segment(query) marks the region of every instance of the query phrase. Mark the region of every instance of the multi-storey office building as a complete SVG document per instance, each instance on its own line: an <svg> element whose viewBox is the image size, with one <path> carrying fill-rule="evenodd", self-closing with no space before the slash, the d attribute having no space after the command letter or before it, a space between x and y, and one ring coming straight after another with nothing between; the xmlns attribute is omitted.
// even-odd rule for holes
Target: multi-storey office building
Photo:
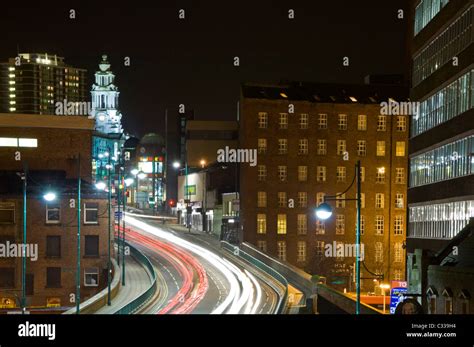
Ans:
<svg viewBox="0 0 474 347"><path fill-rule="evenodd" d="M407 239L408 269L411 293L425 296L429 287L428 266L433 261L423 260L422 254L433 255L442 249L468 225L470 218L474 216L474 110L474 0L417 0L412 2L412 11L415 20L411 24L412 85L411 99L420 102L420 111L417 117L412 118L409 149L410 163L410 174L408 194L409 222ZM451 278L457 282L471 283L472 291L472 274L463 280L457 275ZM439 294L446 288L438 288ZM460 295L461 289L453 296ZM447 284L448 287L454 288L452 284Z"/></svg>
<svg viewBox="0 0 474 347"><path fill-rule="evenodd" d="M333 217L325 222L316 219L315 207L322 203L325 195L334 195L345 191L354 178L356 161L360 160L362 168L362 242L364 246L363 290L374 291L374 276L385 281L405 279L405 250L408 117L404 115L381 115L381 102L407 99L405 88L396 86L301 84L268 86L247 84L243 86L240 107L240 148L258 149L258 163L255 167L243 162L240 169L241 219L244 240L252 243L267 252L302 268L311 273L328 276L328 284L349 290L353 289L353 268L356 254L337 255L334 248L355 243L356 223L356 205L354 201L331 201L334 211ZM356 198L355 184L345 194L344 198Z"/></svg>
<svg viewBox="0 0 474 347"><path fill-rule="evenodd" d="M79 115L86 115L88 110L83 107L82 103L88 101L89 95L86 86L86 70L69 66L64 62L64 58L46 54L34 53L22 53L15 57L11 58L6 62L0 63L0 113L47 114L56 114L56 102L62 102L81 103L74 107L74 114Z"/></svg>

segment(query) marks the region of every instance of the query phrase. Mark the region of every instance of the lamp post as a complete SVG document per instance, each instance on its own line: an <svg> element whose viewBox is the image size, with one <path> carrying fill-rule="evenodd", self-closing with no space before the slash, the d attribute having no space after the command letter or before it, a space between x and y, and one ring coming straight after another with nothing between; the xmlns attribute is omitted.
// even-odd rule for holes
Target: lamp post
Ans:
<svg viewBox="0 0 474 347"><path fill-rule="evenodd" d="M356 260L355 264L356 276L356 314L360 314L360 260L361 256L360 251L360 237L361 215L361 179L360 175L361 171L361 165L359 160L358 160L355 167L355 175L353 180L349 187L342 193L332 196L324 196L324 202L316 208L316 216L322 220L326 220L332 216L332 209L330 205L326 203L326 201L333 200L338 200L339 196L343 196L353 185L355 181L356 184L356 199L339 199L345 201L356 201L357 210L356 215Z"/></svg>
<svg viewBox="0 0 474 347"><path fill-rule="evenodd" d="M383 312L385 315L386 311L386 300L385 302L386 296L386 290L391 288L389 284L383 284L383 283L378 286L382 289L383 293Z"/></svg>
<svg viewBox="0 0 474 347"><path fill-rule="evenodd" d="M27 166L25 163L24 167L24 171L21 177L23 181L23 253L26 249L27 233L27 199L26 201L27 195ZM26 254L22 253L22 293L21 302L22 314L26 314L26 277Z"/></svg>

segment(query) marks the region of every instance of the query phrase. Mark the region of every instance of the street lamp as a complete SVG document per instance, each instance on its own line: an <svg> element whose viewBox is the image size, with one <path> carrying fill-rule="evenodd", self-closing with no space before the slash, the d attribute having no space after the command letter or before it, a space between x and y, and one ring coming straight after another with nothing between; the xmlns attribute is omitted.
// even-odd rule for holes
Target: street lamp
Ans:
<svg viewBox="0 0 474 347"><path fill-rule="evenodd" d="M54 201L56 198L56 194L53 192L49 191L47 192L43 195L43 199L47 201L48 202Z"/></svg>
<svg viewBox="0 0 474 347"><path fill-rule="evenodd" d="M106 184L105 182L101 181L100 181L96 183L95 186L98 190L105 190L107 185Z"/></svg>
<svg viewBox="0 0 474 347"><path fill-rule="evenodd" d="M378 286L382 289L383 293L383 312L385 315L386 311L386 301L385 303L386 295L386 290L391 288L390 287L390 286L391 285L382 283Z"/></svg>
<svg viewBox="0 0 474 347"><path fill-rule="evenodd" d="M137 176L139 179L143 179L147 177L147 174L142 171L138 172Z"/></svg>
<svg viewBox="0 0 474 347"><path fill-rule="evenodd" d="M181 165L180 162L176 161L174 163L173 161L173 165L172 163L174 169L176 169L180 168Z"/></svg>
<svg viewBox="0 0 474 347"><path fill-rule="evenodd" d="M356 314L360 314L360 263L361 253L360 237L361 215L361 167L360 160L358 160L355 167L355 174L352 182L348 188L342 193L332 196L325 196L323 203L318 206L315 211L318 218L325 220L332 216L332 209L330 205L326 203L326 200L356 201L357 207L356 211L357 216L356 231L356 275ZM350 199L348 198L340 199L353 185L355 181L356 185L356 199Z"/></svg>

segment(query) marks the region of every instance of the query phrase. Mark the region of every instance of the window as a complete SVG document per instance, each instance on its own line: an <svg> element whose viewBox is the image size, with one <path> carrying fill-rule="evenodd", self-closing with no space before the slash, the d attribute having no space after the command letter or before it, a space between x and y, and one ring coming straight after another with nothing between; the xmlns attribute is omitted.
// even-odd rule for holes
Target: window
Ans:
<svg viewBox="0 0 474 347"><path fill-rule="evenodd" d="M280 113L279 116L279 128L282 129L287 129L288 127L288 114L286 113Z"/></svg>
<svg viewBox="0 0 474 347"><path fill-rule="evenodd" d="M382 193L376 193L375 198L375 208L379 209L383 209L384 207L384 194Z"/></svg>
<svg viewBox="0 0 474 347"><path fill-rule="evenodd" d="M445 296L445 314L453 314L453 305L452 298L450 297Z"/></svg>
<svg viewBox="0 0 474 347"><path fill-rule="evenodd" d="M316 195L316 205L318 206L324 202L325 193L321 192L318 192Z"/></svg>
<svg viewBox="0 0 474 347"><path fill-rule="evenodd" d="M403 279L402 272L403 271L399 269L395 269L393 275L393 280L398 281L404 280Z"/></svg>
<svg viewBox="0 0 474 347"><path fill-rule="evenodd" d="M340 214L339 214L337 215L336 216L336 234L340 234L338 235L344 234L345 230L345 216Z"/></svg>
<svg viewBox="0 0 474 347"><path fill-rule="evenodd" d="M376 146L376 155L379 156L385 156L385 141L377 141Z"/></svg>
<svg viewBox="0 0 474 347"><path fill-rule="evenodd" d="M286 139L278 139L278 154L283 155L283 154L287 154L288 150L288 140Z"/></svg>
<svg viewBox="0 0 474 347"><path fill-rule="evenodd" d="M46 204L46 223L49 224L58 224L60 221L60 208L59 204Z"/></svg>
<svg viewBox="0 0 474 347"><path fill-rule="evenodd" d="M367 129L367 116L365 115L358 115L358 130L361 131L366 131Z"/></svg>
<svg viewBox="0 0 474 347"><path fill-rule="evenodd" d="M365 182L365 167L360 167L360 178L361 182Z"/></svg>
<svg viewBox="0 0 474 347"><path fill-rule="evenodd" d="M98 224L98 203L85 203L84 206L84 224Z"/></svg>
<svg viewBox="0 0 474 347"><path fill-rule="evenodd" d="M307 175L308 169L307 171L307 166L298 166L298 181L302 182L307 181Z"/></svg>
<svg viewBox="0 0 474 347"><path fill-rule="evenodd" d="M396 172L395 183L398 184L404 184L405 182L405 172L404 168L396 168Z"/></svg>
<svg viewBox="0 0 474 347"><path fill-rule="evenodd" d="M257 214L257 234L265 234L266 232L266 214Z"/></svg>
<svg viewBox="0 0 474 347"><path fill-rule="evenodd" d="M402 193L396 193L395 198L395 208L399 209L403 209L404 207L404 194Z"/></svg>
<svg viewBox="0 0 474 347"><path fill-rule="evenodd" d="M280 260L285 261L286 261L286 242L284 241L278 241L277 244L277 255Z"/></svg>
<svg viewBox="0 0 474 347"><path fill-rule="evenodd" d="M259 112L258 115L258 128L263 129L269 128L268 127L268 114L264 112Z"/></svg>
<svg viewBox="0 0 474 347"><path fill-rule="evenodd" d="M326 155L327 153L327 140L323 139L318 139L317 142L317 155Z"/></svg>
<svg viewBox="0 0 474 347"><path fill-rule="evenodd" d="M265 181L266 179L267 174L266 170L266 166L264 165L258 165L258 181Z"/></svg>
<svg viewBox="0 0 474 347"><path fill-rule="evenodd" d="M337 140L337 155L344 155L346 151L346 140Z"/></svg>
<svg viewBox="0 0 474 347"><path fill-rule="evenodd" d="M286 234L287 232L287 218L286 214L278 214L277 217L277 234Z"/></svg>
<svg viewBox="0 0 474 347"><path fill-rule="evenodd" d="M298 192L298 203L299 207L307 207L307 192Z"/></svg>
<svg viewBox="0 0 474 347"><path fill-rule="evenodd" d="M385 168L377 168L376 175L376 183L382 184L385 183Z"/></svg>
<svg viewBox="0 0 474 347"><path fill-rule="evenodd" d="M89 287L97 287L99 284L99 269L97 268L85 268L84 271L84 286Z"/></svg>
<svg viewBox="0 0 474 347"><path fill-rule="evenodd" d="M386 131L386 123L387 117L384 115L379 115L377 121L377 131Z"/></svg>
<svg viewBox="0 0 474 347"><path fill-rule="evenodd" d="M14 288L15 286L15 268L11 267L0 267L0 288Z"/></svg>
<svg viewBox="0 0 474 347"><path fill-rule="evenodd" d="M397 123L396 128L398 132L405 132L406 130L406 117L404 116L397 116Z"/></svg>
<svg viewBox="0 0 474 347"><path fill-rule="evenodd" d="M308 153L308 139L299 139L298 154L303 155L309 154Z"/></svg>
<svg viewBox="0 0 474 347"><path fill-rule="evenodd" d="M263 138L259 138L258 141L258 154L266 154L267 150L267 139Z"/></svg>
<svg viewBox="0 0 474 347"><path fill-rule="evenodd" d="M278 206L281 207L287 207L287 196L286 192L278 192Z"/></svg>
<svg viewBox="0 0 474 347"><path fill-rule="evenodd" d="M46 287L49 288L60 288L61 286L61 268L59 267L47 267L46 270Z"/></svg>
<svg viewBox="0 0 474 347"><path fill-rule="evenodd" d="M306 260L306 255L307 251L306 242L304 241L298 241L297 244L297 262L305 262Z"/></svg>
<svg viewBox="0 0 474 347"><path fill-rule="evenodd" d="M416 36L435 16L445 7L449 0L421 0L417 6L415 11L414 32L414 36Z"/></svg>
<svg viewBox="0 0 474 347"><path fill-rule="evenodd" d="M278 176L280 181L286 181L287 179L287 166L278 166Z"/></svg>
<svg viewBox="0 0 474 347"><path fill-rule="evenodd" d="M375 262L382 263L383 261L383 246L382 242L375 242Z"/></svg>
<svg viewBox="0 0 474 347"><path fill-rule="evenodd" d="M339 114L338 117L338 129L341 130L347 130L347 127L348 119L347 115L343 114Z"/></svg>
<svg viewBox="0 0 474 347"><path fill-rule="evenodd" d="M85 254L83 254L87 257L98 257L99 255L99 236L95 235L86 235L85 238Z"/></svg>
<svg viewBox="0 0 474 347"><path fill-rule="evenodd" d="M265 192L259 191L257 194L257 206L260 207L266 207L267 205L267 193Z"/></svg>
<svg viewBox="0 0 474 347"><path fill-rule="evenodd" d="M263 252L267 252L267 242L264 240L259 240L258 239L257 244L258 249L262 251Z"/></svg>
<svg viewBox="0 0 474 347"><path fill-rule="evenodd" d="M357 155L360 156L365 157L366 155L366 141L364 140L358 140L357 143Z"/></svg>
<svg viewBox="0 0 474 347"><path fill-rule="evenodd" d="M49 257L61 257L61 237L59 236L46 236L46 256Z"/></svg>
<svg viewBox="0 0 474 347"><path fill-rule="evenodd" d="M337 168L336 175L337 182L346 182L346 167L342 166L338 166Z"/></svg>
<svg viewBox="0 0 474 347"><path fill-rule="evenodd" d="M297 234L300 235L306 235L307 233L307 215L305 214L298 214L297 217Z"/></svg>
<svg viewBox="0 0 474 347"><path fill-rule="evenodd" d="M325 249L325 245L324 241L316 241L316 256L322 256L326 253L324 251Z"/></svg>
<svg viewBox="0 0 474 347"><path fill-rule="evenodd" d="M436 296L434 295L430 295L428 301L429 299L429 313L432 314L436 314Z"/></svg>
<svg viewBox="0 0 474 347"><path fill-rule="evenodd" d="M336 200L335 199L336 204L336 208L345 208L345 194L337 193Z"/></svg>
<svg viewBox="0 0 474 347"><path fill-rule="evenodd" d="M365 231L365 216L363 215L359 216L361 217L360 228L360 234L363 235L364 235ZM356 229L357 227L357 222L356 224Z"/></svg>
<svg viewBox="0 0 474 347"><path fill-rule="evenodd" d="M365 193L360 193L361 203L361 208L365 208Z"/></svg>
<svg viewBox="0 0 474 347"><path fill-rule="evenodd" d="M317 235L321 235L325 234L325 222L321 220L317 219L316 220L316 233Z"/></svg>
<svg viewBox="0 0 474 347"><path fill-rule="evenodd" d="M403 246L401 242L396 242L394 245L394 262L398 263L402 262L403 258Z"/></svg>
<svg viewBox="0 0 474 347"><path fill-rule="evenodd" d="M377 215L375 218L375 233L378 235L382 235L384 232L384 216L382 215Z"/></svg>
<svg viewBox="0 0 474 347"><path fill-rule="evenodd" d="M0 203L0 224L14 224L15 222L15 204L13 203Z"/></svg>
<svg viewBox="0 0 474 347"><path fill-rule="evenodd" d="M326 167L324 166L317 166L317 182L325 182L326 180Z"/></svg>
<svg viewBox="0 0 474 347"><path fill-rule="evenodd" d="M401 157L405 156L405 142L403 141L397 141L396 144L396 155L397 157Z"/></svg>
<svg viewBox="0 0 474 347"><path fill-rule="evenodd" d="M395 215L394 226L394 234L397 235L403 235L404 223L404 219L402 215L397 215L396 217Z"/></svg>
<svg viewBox="0 0 474 347"><path fill-rule="evenodd" d="M318 117L318 128L321 129L327 129L328 125L328 115L326 114L319 114Z"/></svg>
<svg viewBox="0 0 474 347"><path fill-rule="evenodd" d="M300 114L300 129L308 129L309 125L309 115L307 114Z"/></svg>

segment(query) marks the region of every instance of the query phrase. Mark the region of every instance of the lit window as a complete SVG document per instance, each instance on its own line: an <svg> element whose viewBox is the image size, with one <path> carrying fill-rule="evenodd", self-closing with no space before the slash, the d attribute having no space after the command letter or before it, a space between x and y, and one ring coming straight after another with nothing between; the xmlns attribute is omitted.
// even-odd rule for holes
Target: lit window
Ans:
<svg viewBox="0 0 474 347"><path fill-rule="evenodd" d="M298 214L297 217L297 231L298 235L306 235L307 233L307 215L305 214Z"/></svg>
<svg viewBox="0 0 474 347"><path fill-rule="evenodd" d="M97 287L99 284L99 269L97 268L85 268L84 271L84 286L89 287Z"/></svg>
<svg viewBox="0 0 474 347"><path fill-rule="evenodd" d="M404 168L396 168L396 172L395 183L398 184L404 184L405 182L405 172Z"/></svg>
<svg viewBox="0 0 474 347"><path fill-rule="evenodd" d="M259 191L257 194L257 206L260 207L266 207L267 203L267 193L265 192Z"/></svg>
<svg viewBox="0 0 474 347"><path fill-rule="evenodd" d="M384 232L384 216L382 215L377 215L375 219L375 233L378 235L382 235Z"/></svg>
<svg viewBox="0 0 474 347"><path fill-rule="evenodd" d="M358 115L358 130L361 131L366 131L367 129L367 116L365 115Z"/></svg>
<svg viewBox="0 0 474 347"><path fill-rule="evenodd" d="M306 242L304 241L298 241L297 246L297 262L305 262L306 260Z"/></svg>
<svg viewBox="0 0 474 347"><path fill-rule="evenodd" d="M277 255L280 260L285 261L286 261L286 242L284 241L278 241L277 244Z"/></svg>
<svg viewBox="0 0 474 347"><path fill-rule="evenodd" d="M316 233L317 235L321 235L325 234L325 222L319 219L316 219Z"/></svg>
<svg viewBox="0 0 474 347"><path fill-rule="evenodd" d="M402 243L398 242L394 244L394 262L400 263L401 261L402 263L403 255L403 247Z"/></svg>
<svg viewBox="0 0 474 347"><path fill-rule="evenodd" d="M347 127L348 119L347 115L343 114L339 114L338 117L338 129L341 130L347 130Z"/></svg>
<svg viewBox="0 0 474 347"><path fill-rule="evenodd" d="M382 263L383 261L383 246L382 242L375 242L375 262Z"/></svg>
<svg viewBox="0 0 474 347"><path fill-rule="evenodd" d="M361 203L361 208L365 208L365 193L360 193Z"/></svg>
<svg viewBox="0 0 474 347"><path fill-rule="evenodd" d="M267 140L264 138L259 138L258 141L258 154L266 154L267 148Z"/></svg>
<svg viewBox="0 0 474 347"><path fill-rule="evenodd" d="M324 166L317 166L317 182L325 182L326 180L326 167Z"/></svg>
<svg viewBox="0 0 474 347"><path fill-rule="evenodd" d="M286 139L278 139L278 154L287 154L288 148L288 140Z"/></svg>
<svg viewBox="0 0 474 347"><path fill-rule="evenodd" d="M324 241L316 241L316 256L323 256L325 253L325 245Z"/></svg>
<svg viewBox="0 0 474 347"><path fill-rule="evenodd" d="M278 214L277 217L277 234L286 234L287 232L287 218L286 214Z"/></svg>
<svg viewBox="0 0 474 347"><path fill-rule="evenodd" d="M346 151L346 140L337 140L337 155L344 155Z"/></svg>
<svg viewBox="0 0 474 347"><path fill-rule="evenodd" d="M307 192L298 192L298 203L299 207L307 207Z"/></svg>
<svg viewBox="0 0 474 347"><path fill-rule="evenodd" d="M307 175L308 169L307 171L307 166L298 166L298 181L302 182L307 181Z"/></svg>
<svg viewBox="0 0 474 347"><path fill-rule="evenodd" d="M321 192L318 192L316 195L316 206L318 206L323 203L324 203L324 201L325 193Z"/></svg>
<svg viewBox="0 0 474 347"><path fill-rule="evenodd" d="M287 179L287 166L278 166L278 177L280 181L286 181Z"/></svg>
<svg viewBox="0 0 474 347"><path fill-rule="evenodd" d="M317 142L317 154L320 155L326 155L327 153L327 140L323 139L318 139Z"/></svg>
<svg viewBox="0 0 474 347"><path fill-rule="evenodd" d="M346 182L346 167L342 166L338 166L337 169L336 174L337 182Z"/></svg>
<svg viewBox="0 0 474 347"><path fill-rule="evenodd" d="M259 114L258 112L258 126L260 129L264 129L268 127L268 114L264 112L260 112ZM67 86L67 81L66 84Z"/></svg>
<svg viewBox="0 0 474 347"><path fill-rule="evenodd" d="M345 233L345 216L343 215L340 214L336 215L336 234L337 234L341 235Z"/></svg>
<svg viewBox="0 0 474 347"><path fill-rule="evenodd" d="M281 207L286 207L287 205L287 196L286 192L278 192L278 206Z"/></svg>
<svg viewBox="0 0 474 347"><path fill-rule="evenodd" d="M18 147L18 139L16 138L4 138L0 137L0 147Z"/></svg>
<svg viewBox="0 0 474 347"><path fill-rule="evenodd" d="M19 138L19 147L35 147L35 149L38 145L37 143L37 139L27 138Z"/></svg>
<svg viewBox="0 0 474 347"><path fill-rule="evenodd" d="M377 168L376 175L376 183L380 183L381 184L385 183L385 169L383 168Z"/></svg>
<svg viewBox="0 0 474 347"><path fill-rule="evenodd" d="M394 234L397 235L403 235L404 225L404 219L402 215L397 215L396 217L395 215L394 226Z"/></svg>
<svg viewBox="0 0 474 347"><path fill-rule="evenodd" d="M358 140L357 143L357 155L362 157L366 156L366 141L364 140Z"/></svg>
<svg viewBox="0 0 474 347"><path fill-rule="evenodd" d="M337 193L336 200L336 208L345 208L345 194Z"/></svg>
<svg viewBox="0 0 474 347"><path fill-rule="evenodd" d="M267 252L267 242L264 240L258 240L257 242L257 246L259 250L263 252Z"/></svg>
<svg viewBox="0 0 474 347"><path fill-rule="evenodd" d="M318 117L318 128L321 129L327 129L328 125L328 115L326 114L319 114Z"/></svg>
<svg viewBox="0 0 474 347"><path fill-rule="evenodd" d="M298 154L303 155L309 154L308 153L308 139L299 139Z"/></svg>
<svg viewBox="0 0 474 347"><path fill-rule="evenodd" d="M376 154L378 156L385 156L385 141L377 141Z"/></svg>
<svg viewBox="0 0 474 347"><path fill-rule="evenodd" d="M377 131L386 131L386 123L387 117L384 115L380 115L378 116L377 125Z"/></svg>
<svg viewBox="0 0 474 347"><path fill-rule="evenodd" d="M279 128L282 129L287 129L288 127L288 114L286 113L280 113L279 116Z"/></svg>
<svg viewBox="0 0 474 347"><path fill-rule="evenodd" d="M397 116L397 131L401 132L405 132L406 130L406 117L404 116Z"/></svg>
<svg viewBox="0 0 474 347"><path fill-rule="evenodd" d="M309 123L309 119L308 114L300 114L300 129L308 129Z"/></svg>
<svg viewBox="0 0 474 347"><path fill-rule="evenodd" d="M405 156L405 142L403 141L397 141L396 144L396 155L397 157L401 157Z"/></svg>
<svg viewBox="0 0 474 347"><path fill-rule="evenodd" d="M360 167L360 178L361 182L365 182L365 167Z"/></svg>
<svg viewBox="0 0 474 347"><path fill-rule="evenodd" d="M402 193L396 193L395 200L395 208L399 209L403 209L404 207L404 194Z"/></svg>
<svg viewBox="0 0 474 347"><path fill-rule="evenodd" d="M257 234L265 234L266 232L266 214L257 214Z"/></svg>
<svg viewBox="0 0 474 347"><path fill-rule="evenodd" d="M384 194L382 193L376 193L375 198L375 208L379 209L383 209L384 207Z"/></svg>
<svg viewBox="0 0 474 347"><path fill-rule="evenodd" d="M264 165L258 165L258 181L265 181L266 179L267 172L266 171L266 166Z"/></svg>

